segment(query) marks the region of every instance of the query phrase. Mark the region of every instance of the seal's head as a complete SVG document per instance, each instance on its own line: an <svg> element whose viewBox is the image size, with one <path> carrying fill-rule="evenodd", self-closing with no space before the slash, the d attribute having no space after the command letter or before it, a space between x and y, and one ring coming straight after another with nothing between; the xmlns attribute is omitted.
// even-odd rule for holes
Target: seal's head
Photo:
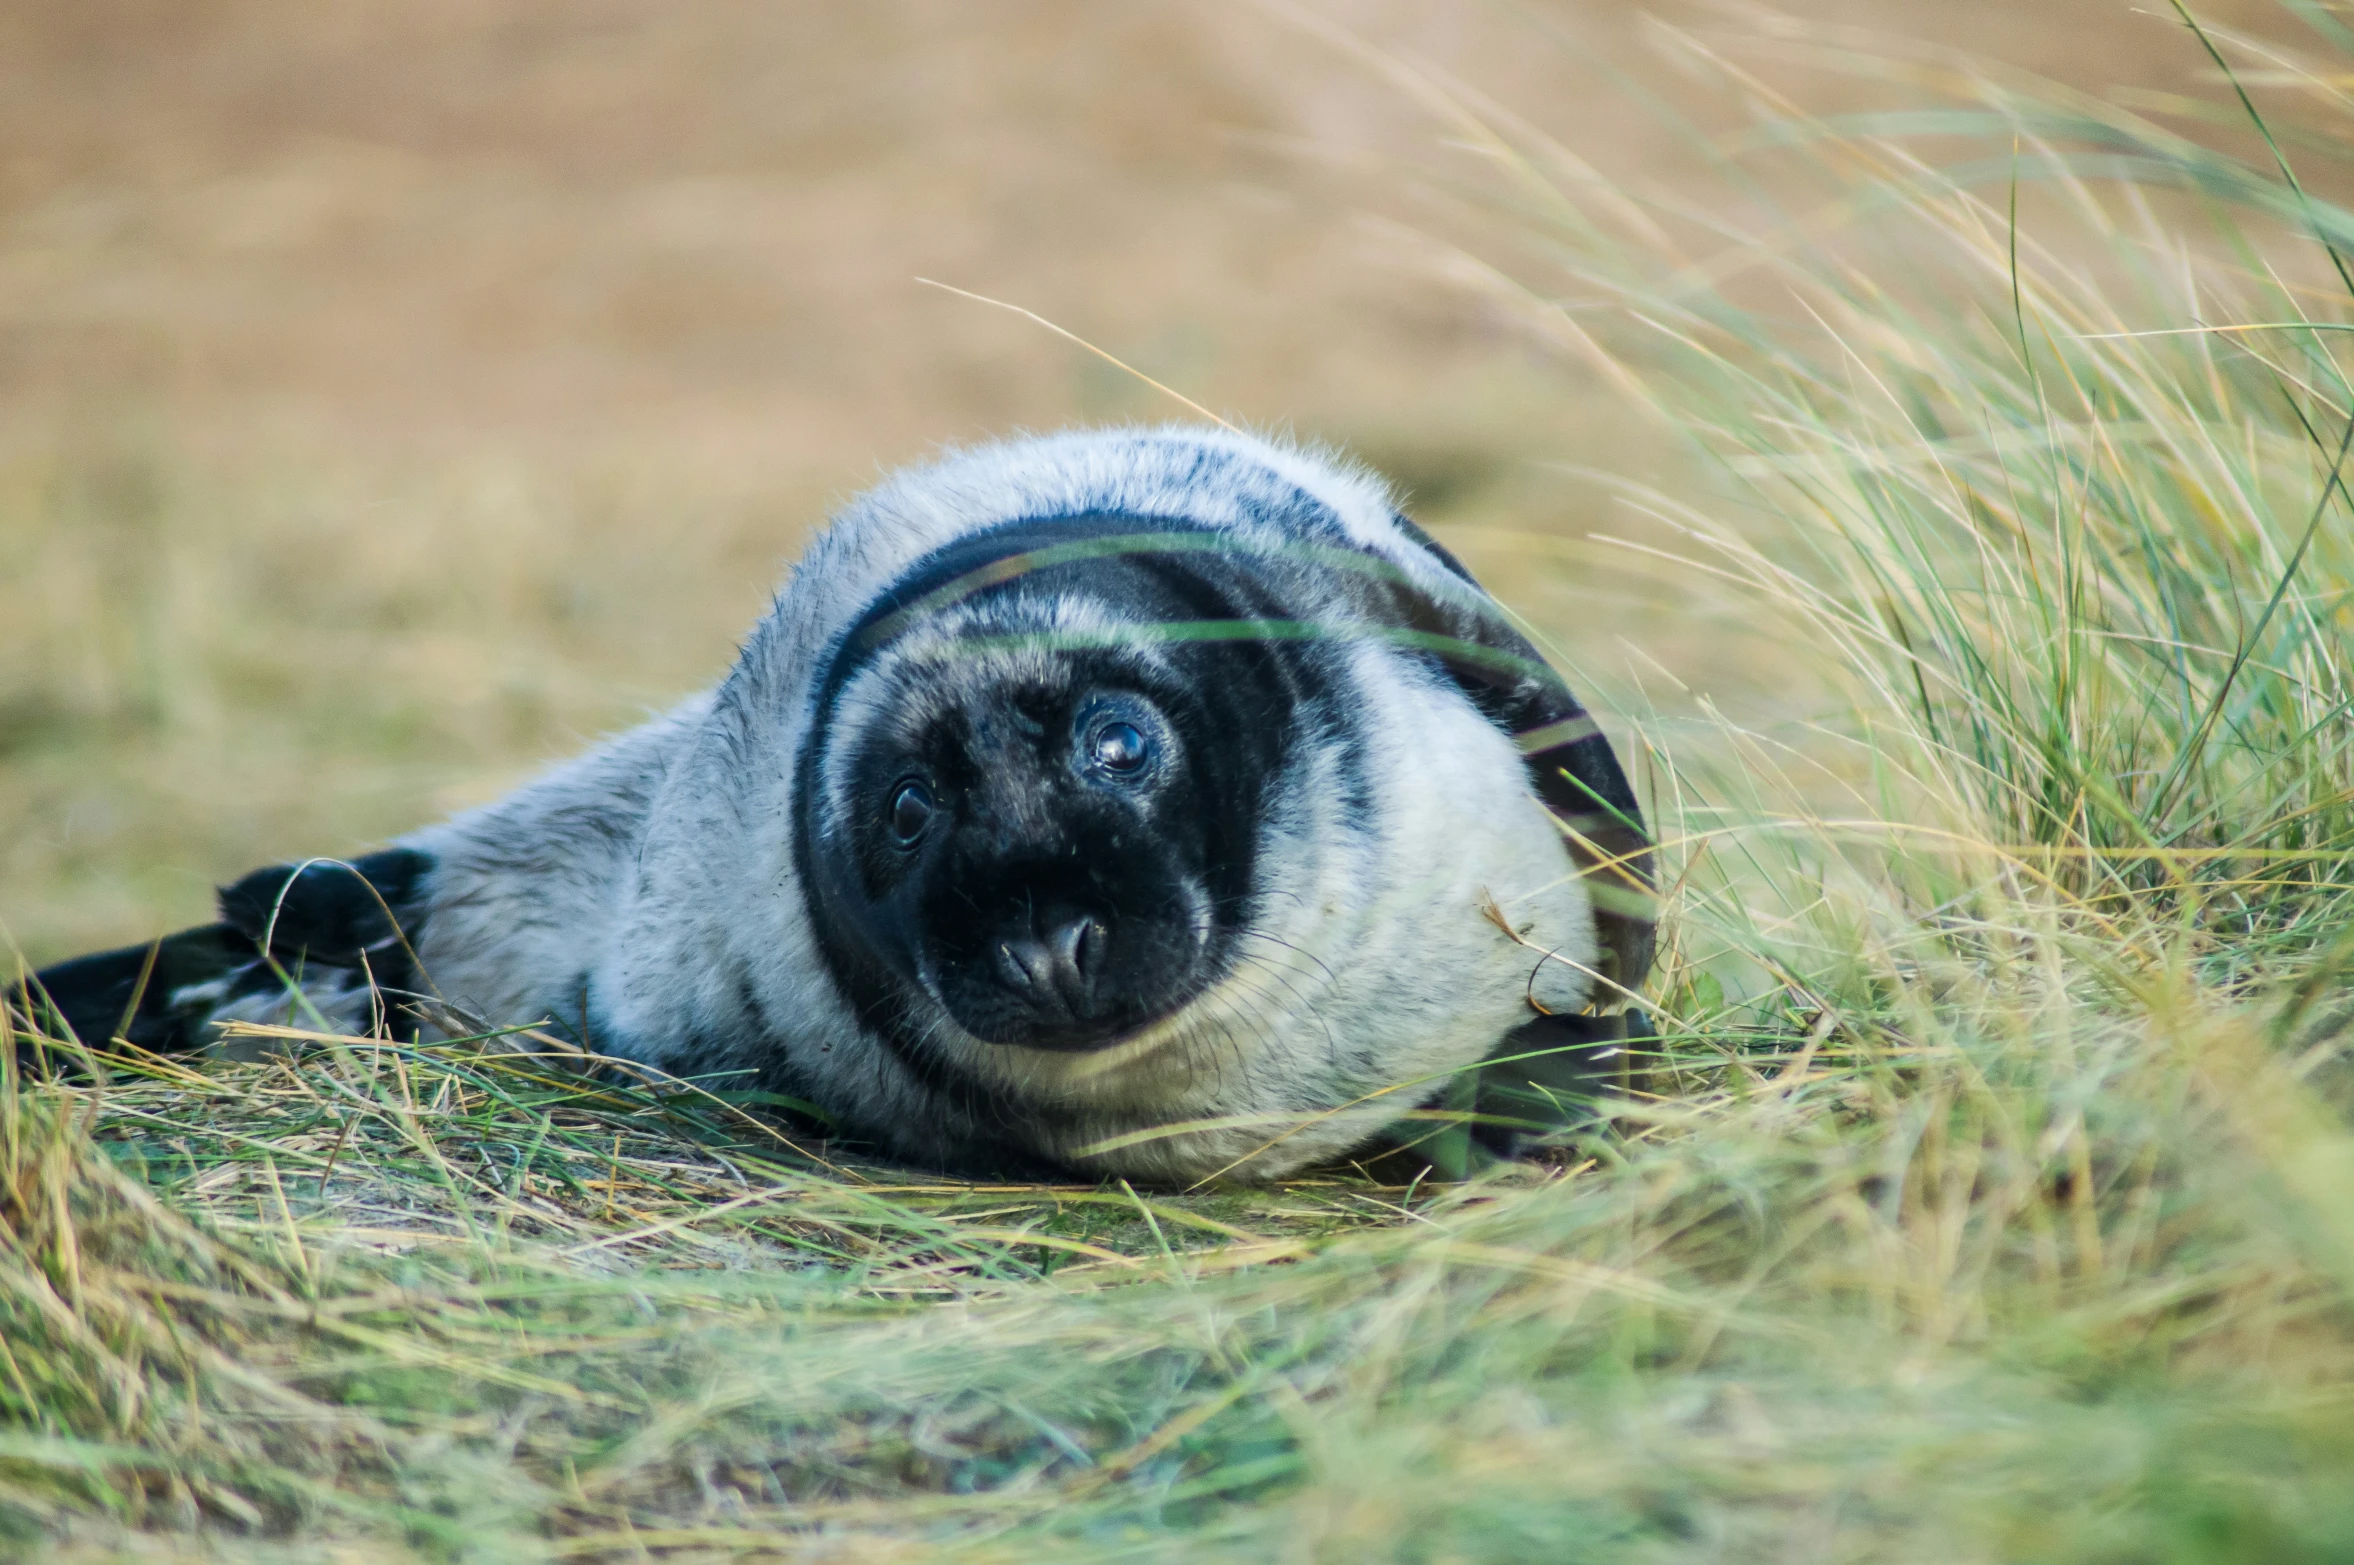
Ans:
<svg viewBox="0 0 2354 1565"><path fill-rule="evenodd" d="M799 853L830 962L869 1025L917 1050L956 1038L1070 1053L1120 1042L1179 1012L1226 972L1252 913L1253 860L1284 752L1299 723L1302 661L1231 641L1188 637L1187 628L1246 616L1203 563L1136 550L1039 561L1015 527L925 562L842 642L803 761ZM1139 533L1155 524L1109 516L1084 526L1058 518L1040 546L1067 553L1075 538Z"/></svg>

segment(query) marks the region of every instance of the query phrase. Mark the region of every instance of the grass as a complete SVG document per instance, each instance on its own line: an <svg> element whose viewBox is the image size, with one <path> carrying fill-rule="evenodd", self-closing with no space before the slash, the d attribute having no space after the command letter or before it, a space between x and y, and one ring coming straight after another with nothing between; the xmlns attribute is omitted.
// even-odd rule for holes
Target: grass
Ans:
<svg viewBox="0 0 2354 1565"><path fill-rule="evenodd" d="M1609 1128L1558 1161L1402 1188L1346 1168L1258 1191L950 1186L835 1158L708 1096L586 1082L499 1041L329 1045L300 1064L121 1065L102 1086L0 1091L0 1514L16 1539L75 1554L485 1559L2334 1560L2354 1543L2354 1152L2346 1039L2354 826L2354 511L2341 478L2353 415L2328 181L2292 188L2263 145L2019 83L1883 62L1905 113L1821 125L1709 58L1762 105L1756 135L1725 155L1723 198L1593 188L1558 148L1443 81L1414 82L1480 156L1471 188L1510 220L1488 273L1539 330L1689 438L1707 481L1677 493L1624 484L1627 547L1807 650L1806 688L1837 692L1802 722L1747 726L1704 703L1628 693L1672 887L1661 1053ZM2309 142L2334 124L2336 82L2219 38L2218 56ZM1783 40L1833 65L1844 39Z"/></svg>

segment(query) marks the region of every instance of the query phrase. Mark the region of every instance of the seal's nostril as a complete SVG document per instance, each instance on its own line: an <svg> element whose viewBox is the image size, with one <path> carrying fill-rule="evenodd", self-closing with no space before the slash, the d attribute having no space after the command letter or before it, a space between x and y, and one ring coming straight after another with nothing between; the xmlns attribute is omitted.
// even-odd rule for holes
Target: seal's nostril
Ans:
<svg viewBox="0 0 2354 1565"><path fill-rule="evenodd" d="M1091 981L1103 947L1103 932L1093 919L1082 916L1068 921L1054 930L1049 939L1059 967L1083 983Z"/></svg>
<svg viewBox="0 0 2354 1565"><path fill-rule="evenodd" d="M1043 939L1029 933L999 940L992 962L1000 982L1037 1012L1060 1021L1094 1015L1094 985L1104 958L1107 935L1102 923L1084 915L1054 925Z"/></svg>
<svg viewBox="0 0 2354 1565"><path fill-rule="evenodd" d="M996 964L1000 978L1015 991L1030 995L1052 991L1056 959L1044 943L1032 937L1019 937L999 943L996 955Z"/></svg>

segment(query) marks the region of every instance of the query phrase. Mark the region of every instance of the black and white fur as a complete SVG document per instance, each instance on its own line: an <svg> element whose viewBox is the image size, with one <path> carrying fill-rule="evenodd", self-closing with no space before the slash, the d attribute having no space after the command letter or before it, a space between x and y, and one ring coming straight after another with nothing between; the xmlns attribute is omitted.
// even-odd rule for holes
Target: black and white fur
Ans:
<svg viewBox="0 0 2354 1565"><path fill-rule="evenodd" d="M1623 774L1589 718L1455 561L1398 512L1380 481L1318 453L1238 434L1172 429L1072 433L975 449L897 476L850 506L811 547L719 686L515 792L356 862L263 870L223 892L220 924L41 972L32 995L92 1042L117 1035L158 1052L205 1047L227 1017L286 1017L290 980L336 1029L400 1026L404 998L425 993L492 1023L545 1023L603 1054L806 1099L896 1157L959 1170L1048 1166L1161 1181L1270 1176L1345 1152L1491 1054L1577 1039L1573 1012L1615 1009L1649 969L1648 845Z"/></svg>

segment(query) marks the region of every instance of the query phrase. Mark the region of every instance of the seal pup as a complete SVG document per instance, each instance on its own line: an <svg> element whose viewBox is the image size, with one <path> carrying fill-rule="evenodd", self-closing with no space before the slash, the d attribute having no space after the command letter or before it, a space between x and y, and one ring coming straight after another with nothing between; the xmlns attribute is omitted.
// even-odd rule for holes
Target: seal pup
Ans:
<svg viewBox="0 0 2354 1565"><path fill-rule="evenodd" d="M358 1033L465 1016L558 1029L591 1052L803 1099L892 1157L955 1171L1063 1170L1164 1182L1276 1175L1356 1148L1484 1060L1571 1048L1580 1070L1651 966L1650 847L1627 779L1591 717L1458 562L1399 511L1383 482L1329 454L1233 432L1175 428L1075 432L984 446L899 474L850 505L813 541L719 685L510 794L352 862L265 868L222 890L217 924L42 970L18 1000L93 1043L116 1037L157 1053L204 1049L229 1019L296 1018Z"/></svg>

